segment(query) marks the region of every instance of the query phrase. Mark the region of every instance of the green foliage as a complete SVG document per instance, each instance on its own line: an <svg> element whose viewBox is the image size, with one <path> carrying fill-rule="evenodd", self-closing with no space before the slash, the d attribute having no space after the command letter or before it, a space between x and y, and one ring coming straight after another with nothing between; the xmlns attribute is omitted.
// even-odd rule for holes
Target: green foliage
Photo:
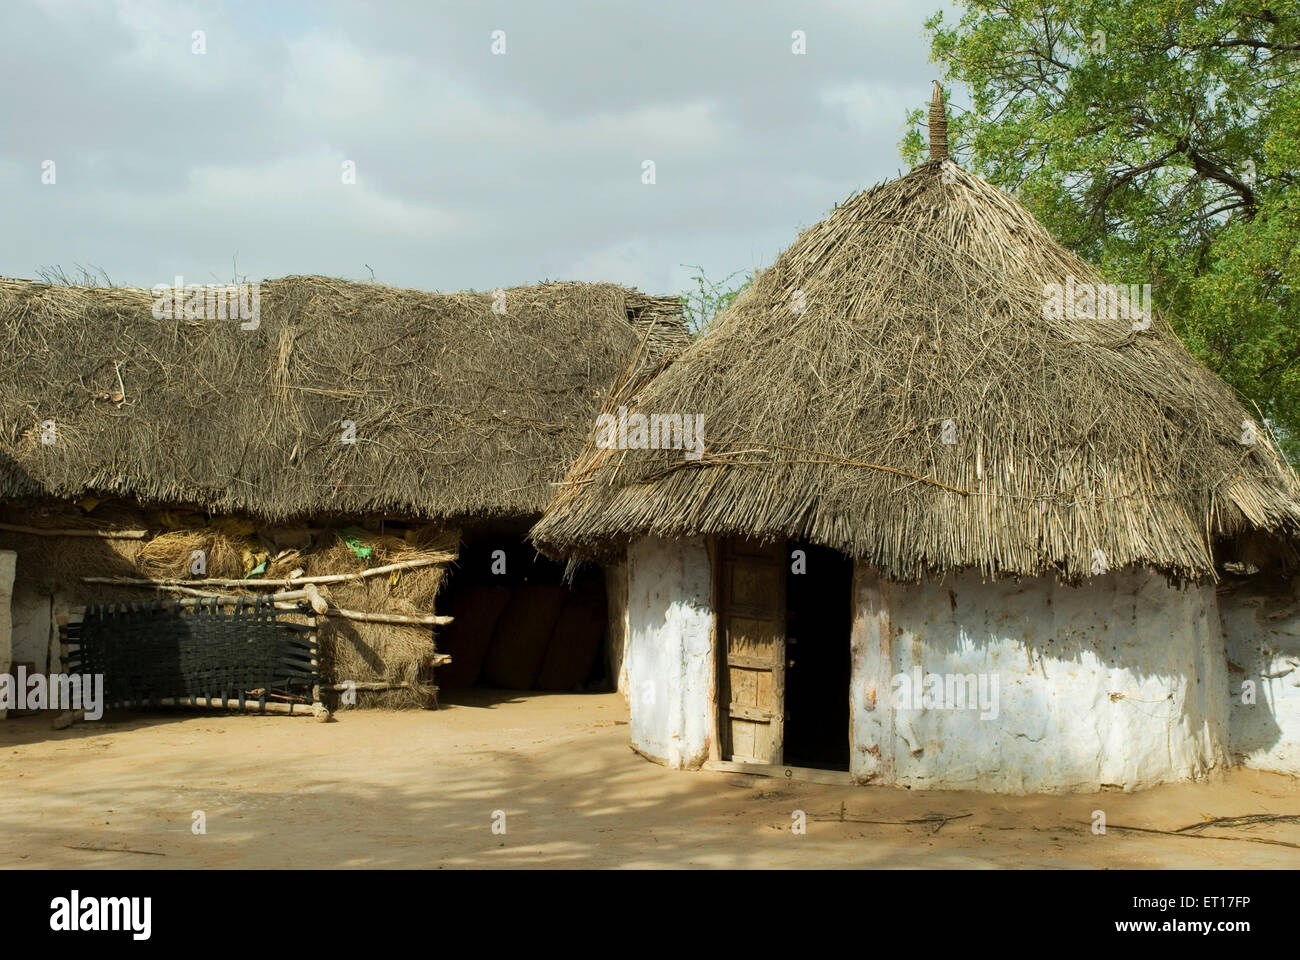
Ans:
<svg viewBox="0 0 1300 960"><path fill-rule="evenodd" d="M949 79L969 86L973 109L951 116L949 144L959 163L1018 195L1055 236L1118 282L1153 284L1153 301L1194 353L1272 421L1293 459L1299 451L1300 399L1300 200L1295 189L1300 160L1300 13L1295 0L964 0L960 22L950 27L938 13L927 22L934 57ZM924 158L925 143L918 128L925 111L915 110L900 149L911 163Z"/></svg>
<svg viewBox="0 0 1300 960"><path fill-rule="evenodd" d="M751 286L757 274L753 271L739 283L735 279L743 274L743 270L736 271L719 281L709 281L702 266L695 265L690 268L696 272L690 278L694 286L681 296L684 318L693 336L700 336L716 316L732 304L738 296Z"/></svg>

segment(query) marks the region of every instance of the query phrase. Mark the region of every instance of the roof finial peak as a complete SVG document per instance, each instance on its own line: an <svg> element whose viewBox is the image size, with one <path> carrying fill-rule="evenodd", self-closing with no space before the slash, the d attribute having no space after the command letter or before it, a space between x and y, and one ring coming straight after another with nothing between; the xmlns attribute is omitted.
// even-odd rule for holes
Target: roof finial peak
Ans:
<svg viewBox="0 0 1300 960"><path fill-rule="evenodd" d="M942 87L936 79L933 83L933 89L929 115L929 148L931 160L942 160L949 157L947 133L947 122Z"/></svg>

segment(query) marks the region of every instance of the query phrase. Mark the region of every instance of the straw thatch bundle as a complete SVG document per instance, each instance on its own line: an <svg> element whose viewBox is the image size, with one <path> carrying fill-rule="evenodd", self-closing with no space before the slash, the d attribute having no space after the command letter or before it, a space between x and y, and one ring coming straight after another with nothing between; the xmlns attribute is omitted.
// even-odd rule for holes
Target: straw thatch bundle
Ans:
<svg viewBox="0 0 1300 960"><path fill-rule="evenodd" d="M607 284L556 283L505 290L503 313L493 311L492 293L435 294L317 277L293 277L261 283L257 329L242 329L240 320L154 318L155 293L137 289L63 286L0 279L0 498L77 498L89 492L268 518L374 513L429 518L539 513L574 455L609 386L638 356L645 359L686 343L687 335L672 301ZM54 443L42 443L45 422L55 423ZM355 443L346 443L344 420L355 423Z"/></svg>
<svg viewBox="0 0 1300 960"><path fill-rule="evenodd" d="M436 632L428 627L357 622L335 616L317 619L323 683L383 681L394 685L394 689L357 692L357 706L389 708L402 707L428 707L434 705L436 686L431 661L437 651ZM352 610L414 615L434 613L436 595L445 578L448 565L441 563L407 570L388 576L331 584L321 590L337 607ZM294 559L310 577L417 559L432 553L455 553L459 538L457 532L428 527L412 531L412 537L375 536L366 538L375 551L367 561L358 560L347 545L337 538L323 549L304 552ZM271 566L267 575L274 577L283 575L283 564Z"/></svg>
<svg viewBox="0 0 1300 960"><path fill-rule="evenodd" d="M682 356L648 384L610 399L609 410L625 402L630 413L703 414L707 453L693 462L679 449L602 449L590 442L532 536L550 553L598 554L638 535L736 534L807 539L864 559L896 579L916 579L931 571L973 566L988 575L1026 575L1054 571L1070 579L1131 564L1146 564L1179 576L1214 576L1212 546L1218 538L1252 529L1294 534L1300 521L1300 487L1260 426L1256 443L1241 443L1248 413L1222 382L1196 363L1163 321L1138 330L1130 319L1049 318L1044 311L1045 284L1103 283L1090 266L1061 247L1016 201L948 161L936 158L898 179L852 197L800 237Z"/></svg>

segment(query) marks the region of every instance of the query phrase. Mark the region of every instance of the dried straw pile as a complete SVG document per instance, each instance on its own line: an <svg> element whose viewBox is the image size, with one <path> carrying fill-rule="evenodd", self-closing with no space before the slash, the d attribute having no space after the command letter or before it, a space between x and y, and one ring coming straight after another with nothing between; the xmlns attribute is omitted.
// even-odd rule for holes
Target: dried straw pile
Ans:
<svg viewBox="0 0 1300 960"><path fill-rule="evenodd" d="M1213 547L1217 539L1253 529L1293 535L1300 524L1300 487L1261 429L1255 445L1240 443L1248 413L1223 383L1197 364L1163 321L1137 332L1129 319L1044 318L1045 283L1102 283L1091 267L1065 250L1013 199L947 161L932 159L903 177L852 197L800 237L701 338L654 380L608 403L628 402L633 413L703 414L707 453L699 462L685 459L681 450L602 450L590 442L532 536L550 554L600 554L635 536L715 534L803 537L868 561L895 579L917 579L933 571L972 566L991 576L1057 572L1069 580L1089 575L1098 560L1109 570L1142 563L1180 577L1214 576Z"/></svg>
<svg viewBox="0 0 1300 960"><path fill-rule="evenodd" d="M318 618L323 683L383 681L408 687L382 691L358 691L356 707L433 707L437 685L431 662L437 646L437 628L357 622L338 617ZM436 596L446 576L447 562L320 588L334 605L348 610L416 615L434 613ZM433 554L456 553L459 533L430 526L413 530L411 537L375 536L365 540L375 550L370 558L360 561L337 536L328 547L303 552L295 559L273 564L267 576L282 577L286 562L299 564L308 576L357 571L364 568L420 559Z"/></svg>
<svg viewBox="0 0 1300 960"><path fill-rule="evenodd" d="M145 599L148 595L133 591L128 594L122 588L85 584L82 577L138 577L146 575L140 557L146 542L140 539L68 538L23 533L0 529L0 550L17 551L15 582L20 589L42 595L74 598L78 604L116 602L126 599ZM56 504L41 506L11 504L0 507L0 522L41 529L143 530L147 525L144 512L133 505L109 504L101 506L90 516L72 504Z"/></svg>
<svg viewBox="0 0 1300 960"><path fill-rule="evenodd" d="M577 451L611 383L635 360L686 344L687 335L673 302L609 284L558 283L508 289L500 302L490 293L437 294L317 277L291 277L260 284L260 324L246 331L237 320L155 319L150 291L107 287L66 287L0 278L0 500L28 497L75 499L90 493L269 519L376 514L436 519L539 514ZM55 443L42 443L42 423L56 424ZM355 423L355 443L344 443L344 420Z"/></svg>

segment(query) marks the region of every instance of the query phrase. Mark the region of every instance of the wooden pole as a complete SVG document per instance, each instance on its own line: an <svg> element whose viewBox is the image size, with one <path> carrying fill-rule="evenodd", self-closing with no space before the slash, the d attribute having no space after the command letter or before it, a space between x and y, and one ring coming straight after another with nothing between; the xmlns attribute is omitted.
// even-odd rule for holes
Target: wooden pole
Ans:
<svg viewBox="0 0 1300 960"><path fill-rule="evenodd" d="M328 602L310 583L305 589L281 592L261 597L272 600L277 609L288 610L298 609L295 601L307 600L317 614L364 622L426 626L444 626L453 622L454 617L437 615L415 615L365 612L339 608ZM196 607L204 600L216 600L222 603L232 604L242 599L247 600L251 595L215 594L185 587L157 584L157 588L174 591L195 599L170 599L159 602L186 608ZM318 603L325 606L324 610L319 609Z"/></svg>
<svg viewBox="0 0 1300 960"><path fill-rule="evenodd" d="M14 524L0 522L0 530L39 536L64 537L82 537L106 539L145 539L148 535L148 530L113 530L45 528Z"/></svg>
<svg viewBox="0 0 1300 960"><path fill-rule="evenodd" d="M231 588L284 587L347 582L404 570L453 561L458 555L451 553L437 553L422 558L389 564L364 570L354 573L326 575L288 579L155 579L96 577L82 577L83 582L88 583L150 587L162 587L183 586L187 587L214 586Z"/></svg>
<svg viewBox="0 0 1300 960"><path fill-rule="evenodd" d="M303 592L314 612L319 615L327 614L329 607L328 601L324 598L315 584L308 583Z"/></svg>
<svg viewBox="0 0 1300 960"><path fill-rule="evenodd" d="M454 618L450 616L430 615L411 615L363 612L344 609L331 606L327 612L328 616L340 617L360 622L438 626L446 625L452 623Z"/></svg>
<svg viewBox="0 0 1300 960"><path fill-rule="evenodd" d="M268 700L261 709L255 707L251 710L241 710L236 706L227 706L218 698L208 698L199 696L194 698L192 703L191 698L174 698L168 697L160 698L157 702L163 706L176 707L198 707L206 709L228 709L235 712L252 713L268 712L299 716L312 716L312 706L302 703L281 703ZM299 708L298 712L293 711L295 706Z"/></svg>
<svg viewBox="0 0 1300 960"><path fill-rule="evenodd" d="M946 159L949 155L949 150L947 134L947 119L942 90L938 81L934 81L929 116L929 152L932 160L939 160Z"/></svg>
<svg viewBox="0 0 1300 960"><path fill-rule="evenodd" d="M169 590L195 599L164 599L158 602L165 604L174 604L180 607L189 608L197 606L201 600L216 600L220 602L232 604L241 600L268 599L277 603L277 607L281 604L289 605L290 601L309 600L306 590L284 591L269 595L241 594L220 594L177 586L159 585L159 589Z"/></svg>

